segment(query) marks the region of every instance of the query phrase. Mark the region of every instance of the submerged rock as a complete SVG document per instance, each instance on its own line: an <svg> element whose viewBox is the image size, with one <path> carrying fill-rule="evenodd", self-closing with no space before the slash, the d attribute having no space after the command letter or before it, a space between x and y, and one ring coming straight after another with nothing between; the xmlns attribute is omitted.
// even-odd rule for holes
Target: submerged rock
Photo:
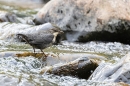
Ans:
<svg viewBox="0 0 130 86"><path fill-rule="evenodd" d="M114 82L122 82L130 84L130 66L129 68L130 64L130 60L129 56L130 58L130 53L128 54L122 58L119 62L115 64L111 64L103 63L99 64L99 65L89 79L89 80L98 81Z"/></svg>
<svg viewBox="0 0 130 86"><path fill-rule="evenodd" d="M41 58L45 56L44 55L43 53L35 53L26 52L22 53L17 53L16 56L19 57L25 57L32 56L37 58Z"/></svg>
<svg viewBox="0 0 130 86"><path fill-rule="evenodd" d="M67 32L66 38L71 40L68 41L80 41L85 42L93 40L112 41L118 41L124 43L129 43L130 34L129 36L130 29L129 31L130 24L129 20L130 20L129 14L130 10L129 11L130 5L129 7L130 1L122 0L115 1L113 0L106 1L98 0L99 1L91 0L63 0L65 1L57 0L51 0L38 12L34 21L36 24L40 24L48 22L54 23ZM74 31L73 33L72 35L72 31Z"/></svg>

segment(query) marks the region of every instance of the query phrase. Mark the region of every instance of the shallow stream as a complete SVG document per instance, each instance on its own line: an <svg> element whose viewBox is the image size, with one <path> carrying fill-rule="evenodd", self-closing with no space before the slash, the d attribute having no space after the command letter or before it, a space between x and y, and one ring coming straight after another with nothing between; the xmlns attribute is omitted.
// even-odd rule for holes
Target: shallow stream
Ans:
<svg viewBox="0 0 130 86"><path fill-rule="evenodd" d="M16 41L17 40L10 38L14 36L11 35L14 31L16 32L20 31L16 29L15 30L12 28L7 30L3 30L1 27L10 28L11 26L1 22L0 26L0 70L1 86L105 86L112 86L116 85L115 83L99 82L92 81L88 81L84 79L79 79L75 77L69 76L60 76L49 74L42 74L44 75L39 74L40 70L45 66L45 64L40 58L36 58L32 56L20 57L19 58L16 54L28 52L33 52L33 48L28 45L24 43ZM94 41L86 43L77 43L65 41L61 41L63 42L59 45L54 45L44 50L46 54L53 54L56 56L52 59L47 57L48 62L47 65L62 64L70 61L76 58L86 56L91 57L95 56L99 56L102 61L107 62L114 63L120 60L120 58L127 54L130 50L130 46L129 45L125 45L117 42L106 42L108 43L100 42L96 42ZM0 3L0 10L2 10L12 12L16 14L16 15L25 19L32 19L37 12L40 8L36 8L34 9L18 7L10 6L5 3ZM28 27L25 25L23 25L17 24L21 26L18 27ZM40 52L38 49L36 52ZM65 59L61 59L61 57L63 58ZM5 37L8 36L10 37Z"/></svg>

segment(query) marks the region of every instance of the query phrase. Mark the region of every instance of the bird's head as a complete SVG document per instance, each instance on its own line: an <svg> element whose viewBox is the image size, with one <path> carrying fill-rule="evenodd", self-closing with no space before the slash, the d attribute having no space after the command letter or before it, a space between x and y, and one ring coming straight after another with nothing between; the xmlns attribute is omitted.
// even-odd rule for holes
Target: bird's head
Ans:
<svg viewBox="0 0 130 86"><path fill-rule="evenodd" d="M28 38L26 35L22 34L16 34L17 38L21 41L25 41L27 44Z"/></svg>
<svg viewBox="0 0 130 86"><path fill-rule="evenodd" d="M26 38L27 40L27 36L23 34L16 34L17 37L21 39Z"/></svg>
<svg viewBox="0 0 130 86"><path fill-rule="evenodd" d="M52 30L51 28L50 31L53 35L55 33L59 34L63 34L64 33L58 26L54 25L53 26Z"/></svg>

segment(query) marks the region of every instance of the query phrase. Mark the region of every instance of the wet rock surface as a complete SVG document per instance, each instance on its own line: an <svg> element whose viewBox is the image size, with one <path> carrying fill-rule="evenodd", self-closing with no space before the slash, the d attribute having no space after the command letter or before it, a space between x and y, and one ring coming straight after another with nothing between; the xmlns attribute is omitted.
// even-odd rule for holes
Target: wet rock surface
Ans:
<svg viewBox="0 0 130 86"><path fill-rule="evenodd" d="M40 73L42 74L45 73L49 73L59 75L68 75L78 77L83 79L87 79L91 74L93 70L94 71L98 65L98 63L92 60L90 60L86 57L82 57L82 58L77 59L68 63L62 65L61 63L58 67L58 64L53 66L48 66L42 69Z"/></svg>

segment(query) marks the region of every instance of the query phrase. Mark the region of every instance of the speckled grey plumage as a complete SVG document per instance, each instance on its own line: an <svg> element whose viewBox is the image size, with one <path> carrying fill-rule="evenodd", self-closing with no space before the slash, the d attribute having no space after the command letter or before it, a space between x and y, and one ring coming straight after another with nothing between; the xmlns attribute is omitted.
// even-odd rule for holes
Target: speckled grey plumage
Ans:
<svg viewBox="0 0 130 86"><path fill-rule="evenodd" d="M29 34L25 34L27 35L22 34L18 34L18 36L22 38L22 39L26 41L26 43L30 44L33 48L41 49L45 49L47 46L48 48L51 43L52 45L52 41L54 37L55 36L51 34L47 34L43 35L45 34L39 35L37 35L33 34L35 35ZM34 52L35 52L35 51L34 50Z"/></svg>
<svg viewBox="0 0 130 86"><path fill-rule="evenodd" d="M53 28L53 29L50 30L44 33L38 34L40 33L26 34L17 34L17 36L18 38L23 40L28 44L30 44L33 48L35 53L35 48L40 49L43 53L45 53L41 50L46 48L53 44L56 40L55 39L57 35L61 33L61 30ZM56 35L53 33L58 33Z"/></svg>

